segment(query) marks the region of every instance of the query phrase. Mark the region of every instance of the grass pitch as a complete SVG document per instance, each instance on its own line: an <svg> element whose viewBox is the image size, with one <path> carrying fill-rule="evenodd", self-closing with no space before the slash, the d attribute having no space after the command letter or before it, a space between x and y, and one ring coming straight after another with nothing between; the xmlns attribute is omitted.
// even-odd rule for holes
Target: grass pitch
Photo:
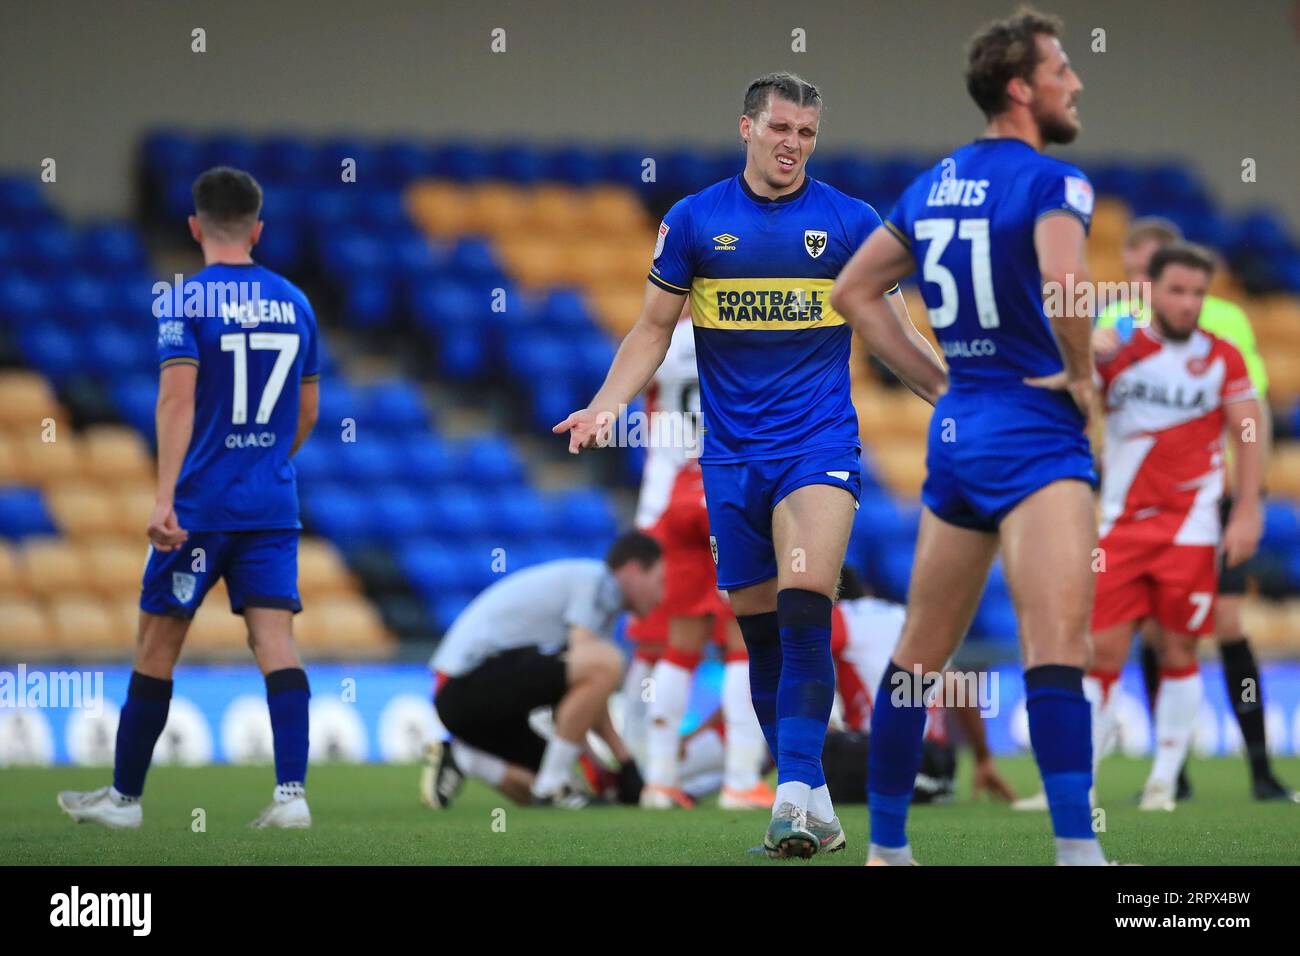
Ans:
<svg viewBox="0 0 1300 956"><path fill-rule="evenodd" d="M0 769L0 864L95 865L167 864L632 865L861 865L866 848L867 816L865 805L838 808L849 839L847 851L810 861L778 864L745 851L761 842L766 814L723 811L712 800L693 811L652 812L622 807L593 807L580 812L516 807L486 788L471 782L450 811L432 812L418 804L416 766L313 766L308 782L315 827L306 831L251 831L245 826L269 800L273 779L268 767L153 768L144 802L145 822L139 831L112 831L71 822L54 804L59 789L90 789L108 783L110 772L91 768ZM1300 862L1300 804L1258 804L1249 798L1247 768L1241 759L1193 760L1190 770L1196 796L1172 813L1139 813L1134 802L1150 763L1115 757L1104 763L1098 795L1106 813L1103 846L1113 860L1151 865L1294 865ZM925 865L1050 865L1053 855L1046 813L1015 813L1003 805L969 801L969 775L961 778L957 804L914 808L909 832L918 860ZM1038 790L1037 772L1030 757L1001 760L1004 774L1022 796ZM1293 786L1300 782L1300 757L1276 760L1278 776ZM206 830L195 832L200 817Z"/></svg>

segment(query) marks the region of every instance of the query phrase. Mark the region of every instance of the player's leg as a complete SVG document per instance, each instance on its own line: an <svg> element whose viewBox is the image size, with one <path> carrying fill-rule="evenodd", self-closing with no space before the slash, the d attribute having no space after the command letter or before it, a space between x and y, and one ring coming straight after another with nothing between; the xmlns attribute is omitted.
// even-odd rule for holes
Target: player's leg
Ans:
<svg viewBox="0 0 1300 956"><path fill-rule="evenodd" d="M1227 695L1241 731L1252 780L1252 791L1255 799L1300 801L1300 795L1285 786L1274 776L1268 752L1262 682L1258 664L1242 624L1241 613L1246 583L1240 567L1222 571L1216 606L1215 637L1220 652Z"/></svg>
<svg viewBox="0 0 1300 956"><path fill-rule="evenodd" d="M770 504L753 466L742 464L702 465L717 586L726 592L748 654L748 675L753 709L773 760L778 752L776 701L782 666L781 638L777 614L777 572L771 535Z"/></svg>
<svg viewBox="0 0 1300 956"><path fill-rule="evenodd" d="M771 809L775 794L762 779L762 771L767 758L767 746L752 703L749 685L749 661L743 637L735 617L727 612L719 616L718 624L724 635L724 670L721 707L725 732L725 762L720 805L725 809Z"/></svg>
<svg viewBox="0 0 1300 956"><path fill-rule="evenodd" d="M305 796L305 781L308 767L310 686L293 641L292 631L293 611L280 608L246 606L243 611L248 632L248 642L264 678L272 732L276 784L272 803L253 825L260 828L272 826L298 828L310 826L311 819Z"/></svg>
<svg viewBox="0 0 1300 956"><path fill-rule="evenodd" d="M778 490L780 496L772 512L772 532L777 565L777 617L781 641L782 669L777 693L778 781L773 817L780 817L783 804L804 810L815 832L818 824L832 831L827 840L809 850L838 849L845 842L833 809L821 762L828 722L834 701L835 675L830 643L831 609L856 509L858 463L853 455L851 488L825 483L825 471L837 471L836 463L825 464L809 483Z"/></svg>
<svg viewBox="0 0 1300 956"><path fill-rule="evenodd" d="M139 625L127 698L120 712L115 744L113 785L90 792L64 791L57 796L60 807L78 822L94 822L113 827L138 827L143 817L140 802L153 751L167 721L173 689L172 677L192 616L219 575L224 553L224 535L194 533L180 550L164 553L151 548L143 576Z"/></svg>
<svg viewBox="0 0 1300 956"><path fill-rule="evenodd" d="M1115 690L1130 649L1134 632L1134 622L1130 621L1092 631L1092 658L1084 682L1085 695L1089 702L1092 719L1092 766L1095 785L1098 770L1111 736L1118 731Z"/></svg>
<svg viewBox="0 0 1300 956"><path fill-rule="evenodd" d="M680 729L686 714L693 675L701 659L704 646L713 629L713 619L708 616L674 616L669 618L667 650L655 665L651 678L652 693L648 704L646 744L647 757L645 783L641 796L641 806L652 809L669 809L687 804L681 797L679 773Z"/></svg>
<svg viewBox="0 0 1300 956"><path fill-rule="evenodd" d="M305 792L308 758L310 685L293 641L293 617L302 607L297 588L298 530L275 530L232 534L225 574L232 612L243 615L248 634L248 643L264 679L273 739L275 784L271 803L251 825L255 827L305 828L312 823Z"/></svg>
<svg viewBox="0 0 1300 956"><path fill-rule="evenodd" d="M591 641L569 648L562 657L564 686L554 709L555 733L547 745L531 790L536 801L560 800L568 787L572 765L585 749L586 737L623 677L623 663L621 654L613 645L603 641Z"/></svg>
<svg viewBox="0 0 1300 956"><path fill-rule="evenodd" d="M1004 565L1017 615L1025 669L1026 701L1031 742L1042 777L1056 839L1058 863L1076 866L1105 863L1093 828L1089 795L1092 781L1092 739L1090 706L1083 690L1084 670L1089 661L1089 621L1094 595L1093 558L1097 540L1093 495L1083 480L1054 480L1023 499L1002 520L1000 531Z"/></svg>
<svg viewBox="0 0 1300 956"><path fill-rule="evenodd" d="M1197 636L1167 631L1161 646L1160 677L1154 716L1155 756L1139 804L1140 809L1172 811L1175 807L1177 776L1186 760L1203 697L1203 685L1196 654Z"/></svg>
<svg viewBox="0 0 1300 956"><path fill-rule="evenodd" d="M927 712L924 700L905 692L913 687L914 675L940 672L967 631L974 616L997 546L997 534L944 522L927 507L922 511L908 597L908 610L900 639L876 693L872 715L868 775L871 838L868 863L910 864L913 855L906 836L906 818L920 762Z"/></svg>

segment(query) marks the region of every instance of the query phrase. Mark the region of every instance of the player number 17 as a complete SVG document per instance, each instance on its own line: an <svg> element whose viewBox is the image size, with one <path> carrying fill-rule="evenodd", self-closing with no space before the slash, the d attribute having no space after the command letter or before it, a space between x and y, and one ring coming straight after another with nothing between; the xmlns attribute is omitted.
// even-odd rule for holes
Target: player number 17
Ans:
<svg viewBox="0 0 1300 956"><path fill-rule="evenodd" d="M948 327L956 321L958 309L958 288L952 272L938 261L955 235L970 243L970 274L980 328L988 329L997 328L1000 324L992 278L988 219L927 219L914 222L915 237L919 240L929 240L922 269L924 280L939 286L942 300L939 306L929 310L930 325L935 329Z"/></svg>
<svg viewBox="0 0 1300 956"><path fill-rule="evenodd" d="M248 419L248 395L247 350L272 350L279 354L263 388L255 419L256 424L266 424L269 420L284 386L300 344L299 335L287 333L228 333L220 337L221 350L233 353L234 369L232 403L232 424L246 424Z"/></svg>

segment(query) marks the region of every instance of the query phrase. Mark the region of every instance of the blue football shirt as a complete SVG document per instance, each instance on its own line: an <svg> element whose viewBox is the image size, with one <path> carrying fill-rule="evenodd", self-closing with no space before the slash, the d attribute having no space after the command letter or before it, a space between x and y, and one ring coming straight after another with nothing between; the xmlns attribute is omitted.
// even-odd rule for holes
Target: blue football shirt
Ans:
<svg viewBox="0 0 1300 956"><path fill-rule="evenodd" d="M161 368L184 362L198 366L193 432L175 490L175 509L180 526L191 531L226 531L300 528L295 470L288 457L298 428L300 383L318 379L318 335L315 315L305 295L285 278L255 264L209 266L186 282L179 316L170 301L154 309L159 318L158 345Z"/></svg>
<svg viewBox="0 0 1300 956"><path fill-rule="evenodd" d="M1079 168L1043 154L1019 139L981 139L959 148L909 185L884 225L911 250L920 270L921 289L932 327L949 365L951 388L1019 384L1024 377L1051 375L1064 368L1044 307L1042 284L1034 242L1034 228L1041 217L1058 214L1073 215L1089 229L1093 205L1092 187Z"/></svg>
<svg viewBox="0 0 1300 956"><path fill-rule="evenodd" d="M756 195L739 174L676 202L661 223L649 279L664 290L690 296L700 385L704 440L701 462L717 463L784 458L822 447L860 447L857 418L851 401L849 361L852 334L843 317L830 308L829 295L836 276L881 219L872 207L808 176L798 191L774 200Z"/></svg>

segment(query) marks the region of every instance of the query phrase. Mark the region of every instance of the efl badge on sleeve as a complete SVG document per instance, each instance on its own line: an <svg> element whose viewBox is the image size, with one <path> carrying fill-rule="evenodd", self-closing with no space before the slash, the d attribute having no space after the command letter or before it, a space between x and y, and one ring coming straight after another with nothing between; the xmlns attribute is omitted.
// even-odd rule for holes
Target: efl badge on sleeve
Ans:
<svg viewBox="0 0 1300 956"><path fill-rule="evenodd" d="M656 260L661 256L664 248L666 237L670 229L666 223L661 222L654 251L653 259Z"/></svg>
<svg viewBox="0 0 1300 956"><path fill-rule="evenodd" d="M1065 176L1065 198L1068 205L1086 216L1090 216L1093 210L1094 198L1092 187L1088 181L1079 177Z"/></svg>

